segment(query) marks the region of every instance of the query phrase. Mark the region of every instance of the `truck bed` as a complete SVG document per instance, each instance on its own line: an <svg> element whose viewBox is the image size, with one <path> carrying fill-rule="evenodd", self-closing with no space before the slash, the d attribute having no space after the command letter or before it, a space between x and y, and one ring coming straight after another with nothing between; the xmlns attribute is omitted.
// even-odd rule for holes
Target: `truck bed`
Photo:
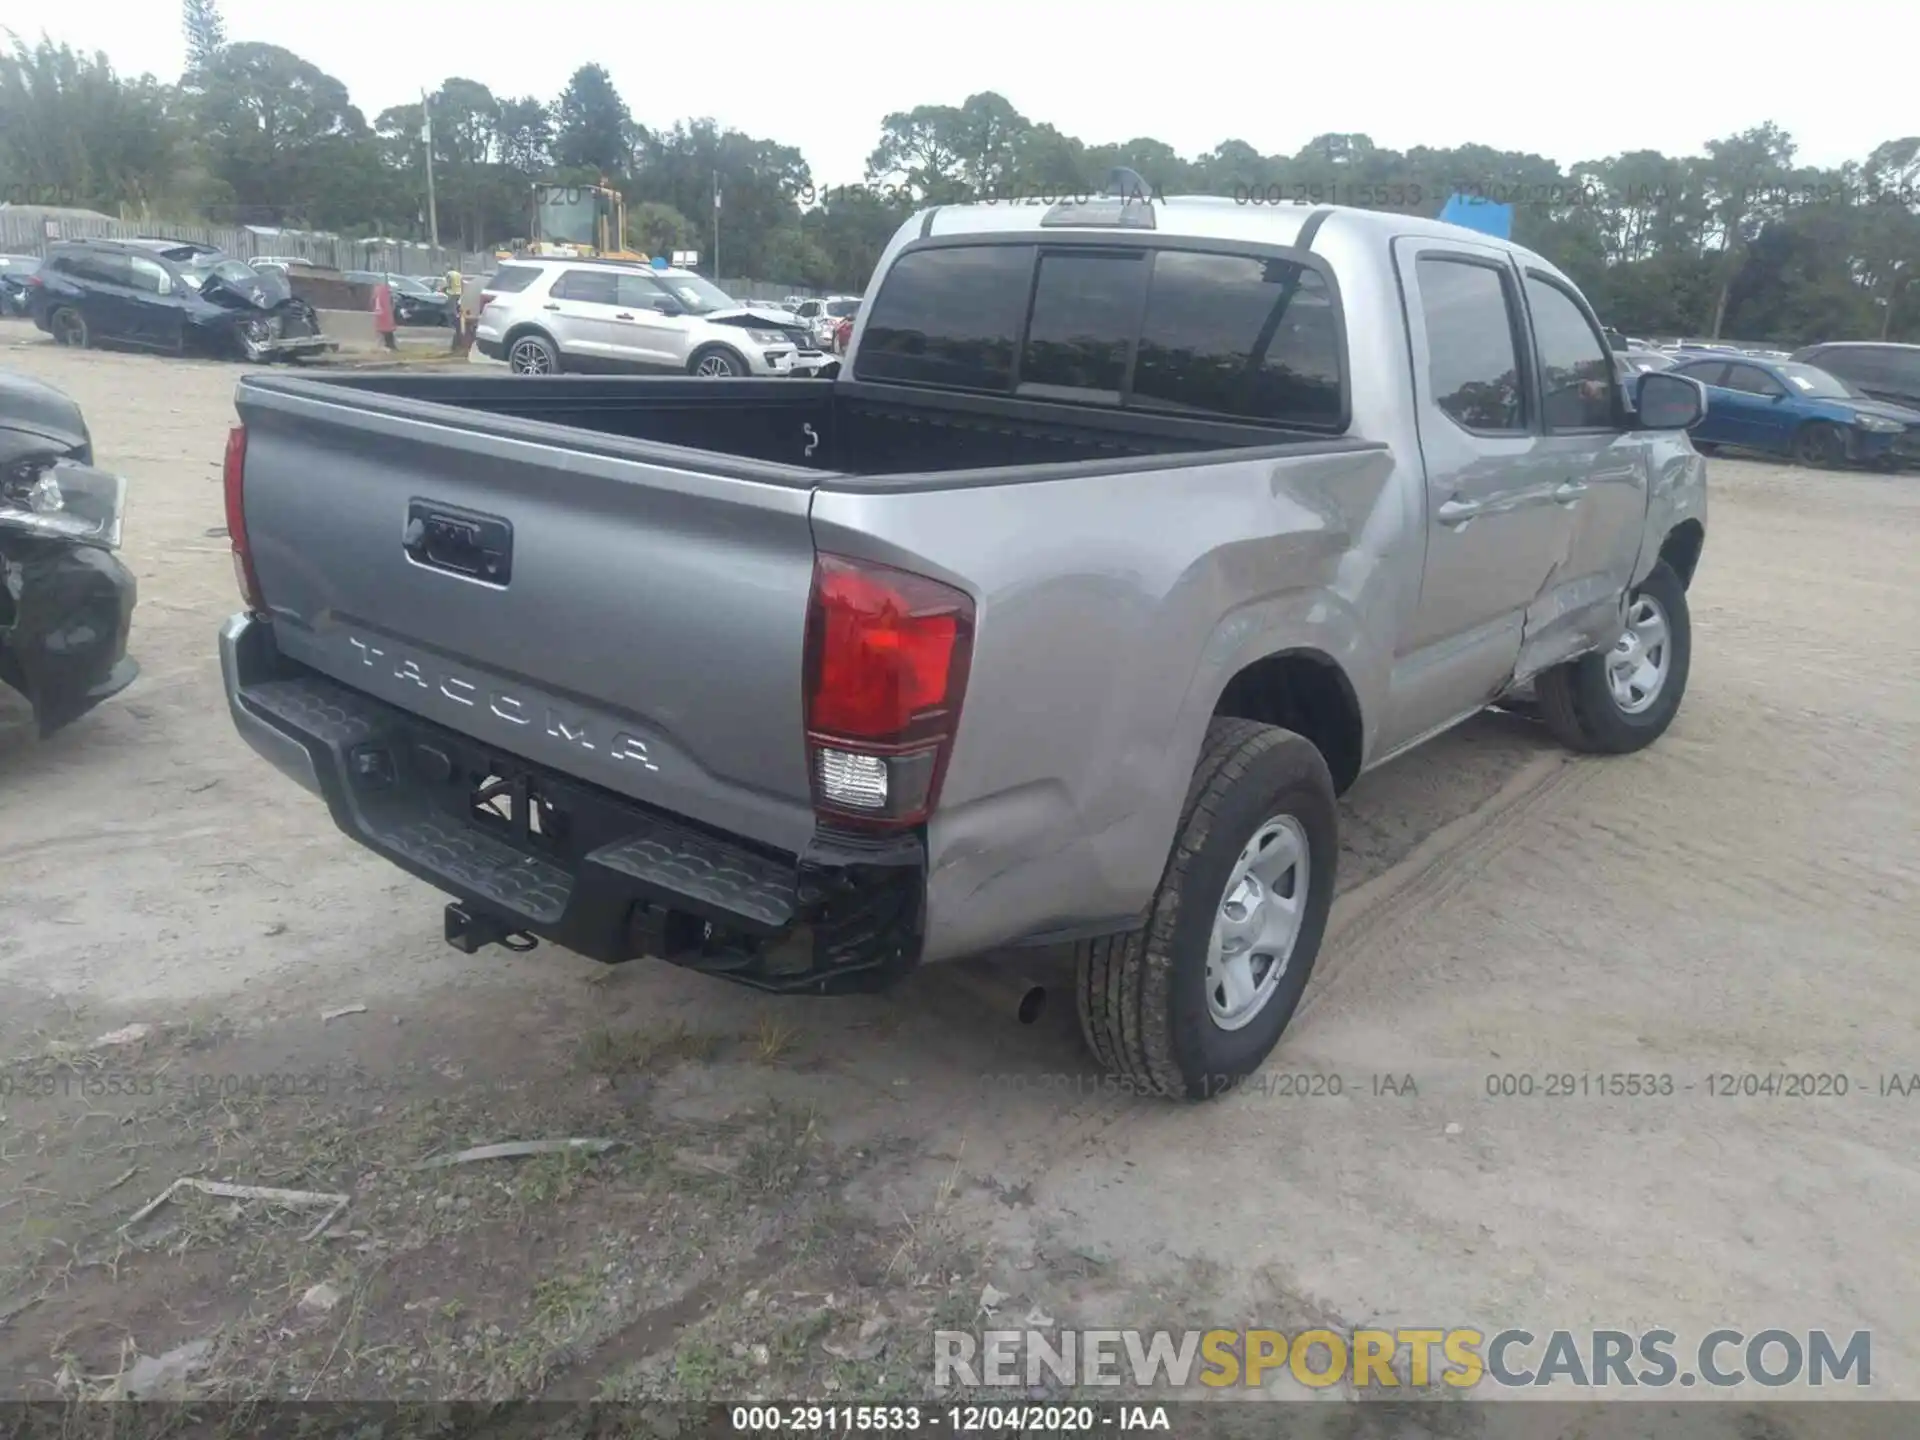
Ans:
<svg viewBox="0 0 1920 1440"><path fill-rule="evenodd" d="M967 685L979 708L956 744L936 819L898 842L929 887L915 923L938 933L932 959L971 951L984 936L1059 925L1062 888L1080 898L1071 920L1109 928L1132 873L1094 845L1062 848L1069 834L1104 835L1060 777L1084 769L1109 778L1102 815L1149 814L1164 796L1136 793L1154 775L1131 736L1163 737L1178 720L1205 635L1192 629L1223 585L1277 585L1228 573L1252 560L1251 540L1285 531L1260 564L1304 592L1327 583L1391 471L1387 446L1358 439L831 381L382 374L336 377L247 375L235 399L244 430L229 449L229 505L260 592L223 649L234 715L264 754L324 792L344 829L514 930L561 938L580 953L622 959L636 845L706 896L704 920L766 929L764 865L783 867L799 907L822 856L848 844L816 811L806 711L810 603L822 554L908 572L974 597L979 645ZM554 838L502 840L476 797L519 785L559 806ZM1085 724L1035 729L1023 704L1043 677L1048 693L1072 695ZM1048 862L1015 868L984 908L969 898L1002 874L1007 848ZM853 929L880 923L862 907L842 918Z"/></svg>
<svg viewBox="0 0 1920 1440"><path fill-rule="evenodd" d="M442 418L425 407L463 411L469 427L503 437L554 439L556 429L567 431L567 443L595 453L636 456L622 441L644 443L650 459L662 445L700 452L699 468L711 473L799 487L914 488L936 475L942 488L958 483L1009 483L1050 477L1032 469L1091 461L1152 463L1157 457L1213 451L1346 448L1354 442L1271 427L1095 409L837 380L668 377L615 377L376 373L324 377L248 377L244 388L290 394L413 419Z"/></svg>

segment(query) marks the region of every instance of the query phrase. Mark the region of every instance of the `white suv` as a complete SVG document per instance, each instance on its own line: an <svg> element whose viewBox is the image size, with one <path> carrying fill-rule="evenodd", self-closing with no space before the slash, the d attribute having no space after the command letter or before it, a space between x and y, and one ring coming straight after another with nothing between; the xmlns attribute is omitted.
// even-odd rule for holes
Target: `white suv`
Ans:
<svg viewBox="0 0 1920 1440"><path fill-rule="evenodd" d="M670 372L709 376L789 374L797 353L813 348L809 331L792 316L767 307L743 306L694 272L612 260L528 259L505 263L483 286L474 345L486 358L505 361L515 373L606 372Z"/></svg>
<svg viewBox="0 0 1920 1440"><path fill-rule="evenodd" d="M803 300L793 312L798 319L807 324L810 342L817 348L830 351L833 345L834 331L840 319L857 315L862 302L861 297L847 296L835 296Z"/></svg>

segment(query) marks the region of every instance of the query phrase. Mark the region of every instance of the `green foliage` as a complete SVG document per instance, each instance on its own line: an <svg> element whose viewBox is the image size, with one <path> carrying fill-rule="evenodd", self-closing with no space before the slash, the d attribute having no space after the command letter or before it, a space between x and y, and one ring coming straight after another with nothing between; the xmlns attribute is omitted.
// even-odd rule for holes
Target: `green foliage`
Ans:
<svg viewBox="0 0 1920 1440"><path fill-rule="evenodd" d="M1391 151L1363 133L1320 133L1292 154L1267 155L1237 137L1190 158L1148 135L1097 145L1025 116L994 91L886 115L867 164L867 184L819 189L799 150L694 117L651 133L635 121L604 66L584 63L555 100L497 96L479 80L447 76L422 103L393 106L368 124L339 80L280 47L228 39L217 0L181 0L189 66L177 85L117 76L104 58L14 37L0 60L0 182L22 199L42 197L119 213L307 225L349 233L424 236L427 119L441 236L476 251L528 235L532 183L616 183L629 198L628 243L651 253L694 248L712 265L717 217L720 269L799 285L860 290L898 226L916 204L1048 197L1097 191L1115 166L1137 170L1157 194L1212 193L1251 202L1337 202L1433 216L1456 188L1515 202L1515 238L1560 266L1586 290L1609 322L1636 335L1728 335L1783 344L1846 336L1920 338L1920 136L1890 139L1861 160L1828 172L1799 165L1791 136L1771 123L1709 141L1692 157L1637 150L1561 166L1541 155L1476 145Z"/></svg>

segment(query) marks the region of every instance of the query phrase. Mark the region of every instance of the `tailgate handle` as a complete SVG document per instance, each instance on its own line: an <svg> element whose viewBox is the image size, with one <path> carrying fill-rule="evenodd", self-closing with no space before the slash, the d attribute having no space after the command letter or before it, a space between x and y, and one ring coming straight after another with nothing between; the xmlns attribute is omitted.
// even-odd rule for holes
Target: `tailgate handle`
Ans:
<svg viewBox="0 0 1920 1440"><path fill-rule="evenodd" d="M403 549L414 564L503 588L510 582L512 563L512 527L505 519L415 499L409 503L407 522L403 534Z"/></svg>

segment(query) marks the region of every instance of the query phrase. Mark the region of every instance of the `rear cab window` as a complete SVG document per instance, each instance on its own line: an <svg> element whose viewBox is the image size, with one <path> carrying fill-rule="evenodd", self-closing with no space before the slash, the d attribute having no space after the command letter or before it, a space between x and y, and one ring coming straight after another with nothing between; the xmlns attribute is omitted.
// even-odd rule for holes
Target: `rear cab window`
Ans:
<svg viewBox="0 0 1920 1440"><path fill-rule="evenodd" d="M1316 266L1285 256L1206 248L1206 243L1108 247L1093 241L1072 246L1056 243L944 244L906 252L895 262L873 302L856 360L855 378L1335 432L1345 429L1347 405L1343 341L1336 293Z"/></svg>

